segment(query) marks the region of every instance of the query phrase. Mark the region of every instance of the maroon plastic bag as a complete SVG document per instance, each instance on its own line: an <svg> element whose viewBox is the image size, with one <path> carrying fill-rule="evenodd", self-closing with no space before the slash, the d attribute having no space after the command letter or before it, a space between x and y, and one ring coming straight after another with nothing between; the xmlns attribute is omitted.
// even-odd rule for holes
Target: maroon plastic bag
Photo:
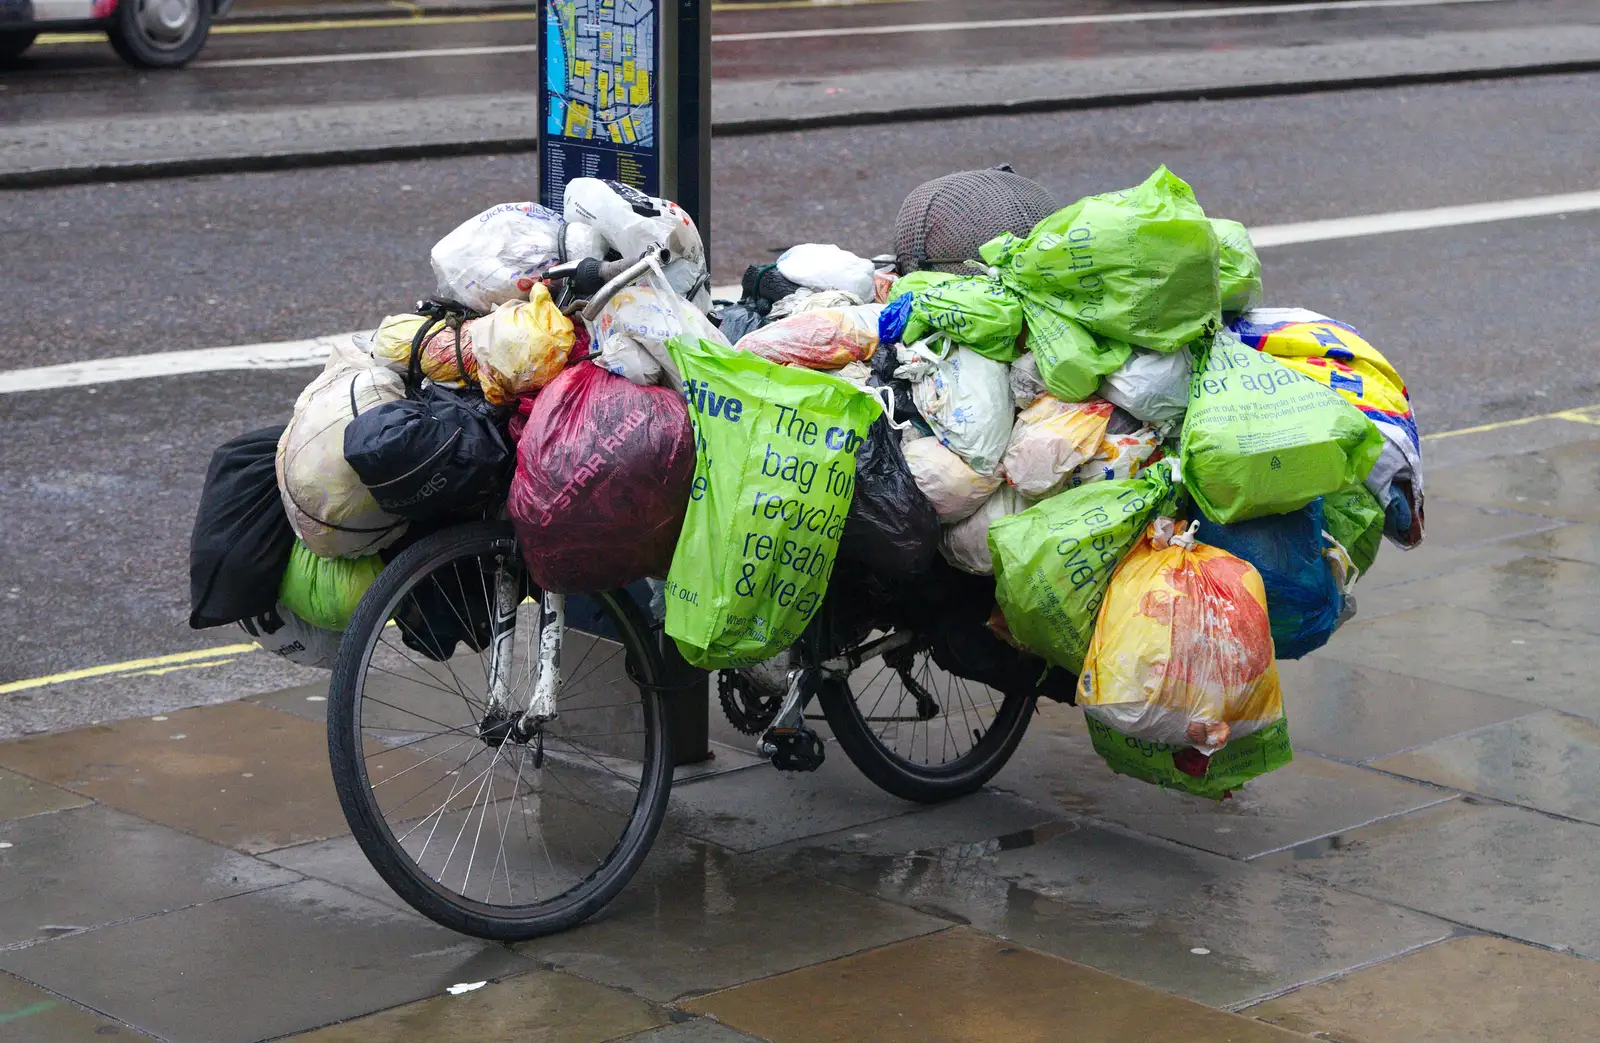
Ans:
<svg viewBox="0 0 1600 1043"><path fill-rule="evenodd" d="M507 508L533 580L542 588L561 593L589 593L613 589L650 575L664 575L670 563L687 505L696 462L693 435L682 396L664 387L642 387L585 361L570 366L537 394L518 443L517 462Z"/></svg>

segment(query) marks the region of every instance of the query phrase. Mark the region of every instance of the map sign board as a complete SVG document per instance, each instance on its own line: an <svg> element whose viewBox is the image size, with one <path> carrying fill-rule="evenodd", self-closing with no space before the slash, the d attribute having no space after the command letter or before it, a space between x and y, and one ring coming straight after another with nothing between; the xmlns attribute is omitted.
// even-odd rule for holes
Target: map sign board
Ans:
<svg viewBox="0 0 1600 1043"><path fill-rule="evenodd" d="M545 0L539 47L544 66L544 89L541 93L541 203L560 211L565 184L575 177L596 177L618 181L651 195L660 195L660 144L662 132L660 106L661 28L656 0Z"/></svg>

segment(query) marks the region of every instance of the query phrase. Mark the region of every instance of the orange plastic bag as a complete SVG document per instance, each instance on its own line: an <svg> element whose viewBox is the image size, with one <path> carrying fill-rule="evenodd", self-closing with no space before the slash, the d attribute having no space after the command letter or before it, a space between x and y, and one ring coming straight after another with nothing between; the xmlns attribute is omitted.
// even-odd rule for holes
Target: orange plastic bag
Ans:
<svg viewBox="0 0 1600 1043"><path fill-rule="evenodd" d="M1228 743L1284 719L1263 581L1253 565L1226 552L1194 541L1192 531L1175 534L1172 519L1156 519L1118 567L1100 610L1081 674L1077 700L1087 714L1126 736L1212 754Z"/></svg>

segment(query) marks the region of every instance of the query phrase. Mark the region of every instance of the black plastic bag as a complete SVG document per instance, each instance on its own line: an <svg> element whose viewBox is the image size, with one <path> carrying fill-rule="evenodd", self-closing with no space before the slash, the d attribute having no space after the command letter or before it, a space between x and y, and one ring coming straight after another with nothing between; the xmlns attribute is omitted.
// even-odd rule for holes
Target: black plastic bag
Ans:
<svg viewBox="0 0 1600 1043"><path fill-rule="evenodd" d="M469 513L496 498L503 498L509 483L512 455L492 407L476 396L429 384L413 397L384 403L357 415L344 430L344 457L382 509L409 520L424 520Z"/></svg>
<svg viewBox="0 0 1600 1043"><path fill-rule="evenodd" d="M745 335L767 324L769 319L752 304L745 302L724 304L717 313L720 331L727 337L730 344L735 344Z"/></svg>
<svg viewBox="0 0 1600 1043"><path fill-rule="evenodd" d="M462 560L449 570L439 569L415 586L396 608L393 617L405 646L435 661L449 660L462 643L474 654L488 648L493 635L495 560L482 557L472 564ZM449 525L433 523L411 526L400 540L380 552L386 564L392 561L405 549ZM519 584L518 600L529 595L533 588L524 571L518 568Z"/></svg>
<svg viewBox="0 0 1600 1043"><path fill-rule="evenodd" d="M209 465L191 537L190 560L191 607L190 626L195 629L225 625L274 611L278 590L295 538L279 496L275 468L275 455L284 425L247 433L225 443L214 452Z"/></svg>
<svg viewBox="0 0 1600 1043"><path fill-rule="evenodd" d="M871 373L867 383L871 387L885 387L891 391L894 407L892 416L896 424L911 423L923 431L927 431L927 425L915 406L909 381L894 377L893 373L898 364L893 344L881 343L870 361Z"/></svg>
<svg viewBox="0 0 1600 1043"><path fill-rule="evenodd" d="M857 453L856 486L839 545L838 560L864 568L888 584L912 583L925 574L939 554L940 526L934 508L917 486L901 452L898 433L882 417L873 423Z"/></svg>

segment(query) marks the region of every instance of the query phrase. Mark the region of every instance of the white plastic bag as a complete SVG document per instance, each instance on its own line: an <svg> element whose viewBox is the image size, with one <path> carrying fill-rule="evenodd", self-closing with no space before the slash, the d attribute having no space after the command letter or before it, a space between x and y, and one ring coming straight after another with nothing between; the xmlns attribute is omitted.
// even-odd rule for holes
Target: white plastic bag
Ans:
<svg viewBox="0 0 1600 1043"><path fill-rule="evenodd" d="M613 295L590 326L598 352L595 363L607 371L644 386L659 384L680 385L681 379L666 353L665 342L675 336L682 335L728 345L727 339L701 311L671 289L658 268Z"/></svg>
<svg viewBox="0 0 1600 1043"><path fill-rule="evenodd" d="M1044 394L1017 417L1003 460L1007 480L1025 496L1040 499L1053 495L1065 488L1072 473L1095 455L1101 446L1113 408L1109 402L1094 397L1081 403L1066 403Z"/></svg>
<svg viewBox="0 0 1600 1043"><path fill-rule="evenodd" d="M941 358L925 342L896 348L900 364L894 375L912 381L913 403L939 439L982 475L993 475L999 470L1011 433L1015 413L1007 364L988 358L964 346L957 345Z"/></svg>
<svg viewBox="0 0 1600 1043"><path fill-rule="evenodd" d="M485 313L501 303L522 298L547 269L565 260L604 255L604 244L591 228L565 225L560 215L529 201L496 205L457 227L436 243L430 256L440 295Z"/></svg>
<svg viewBox="0 0 1600 1043"><path fill-rule="evenodd" d="M703 242L693 221L683 209L669 200L648 196L622 183L591 178L577 178L567 184L562 198L565 220L592 226L607 243L626 259L633 259L653 248L667 248L670 256L662 275L673 289L703 312L710 308L709 282Z"/></svg>
<svg viewBox="0 0 1600 1043"><path fill-rule="evenodd" d="M922 437L903 442L902 451L910 471L919 489L931 503L940 521L949 524L970 517L1003 483L1002 476L981 476L935 437Z"/></svg>
<svg viewBox="0 0 1600 1043"><path fill-rule="evenodd" d="M940 549L947 560L958 569L980 575L992 575L994 570L990 549L987 540L990 525L996 520L1025 510L1035 502L1023 496L1009 485L1002 485L970 517L944 528Z"/></svg>
<svg viewBox="0 0 1600 1043"><path fill-rule="evenodd" d="M382 510L344 458L344 430L357 413L404 397L404 381L379 361L346 344L335 342L324 371L306 387L297 399L291 419L279 441L276 457L276 470L280 494L293 531L313 553L326 558L366 556L395 541L405 531L406 521Z"/></svg>
<svg viewBox="0 0 1600 1043"><path fill-rule="evenodd" d="M1041 377L1032 352L1024 352L1011 365L1009 377L1014 403L1019 410L1025 410L1042 396L1048 394L1048 389Z"/></svg>
<svg viewBox="0 0 1600 1043"><path fill-rule="evenodd" d="M268 653L301 666L331 670L343 637L343 632L324 629L306 622L280 603L272 611L240 621L238 625Z"/></svg>
<svg viewBox="0 0 1600 1043"><path fill-rule="evenodd" d="M872 262L832 244L805 243L792 247L781 255L777 262L779 274L797 285L814 290L841 290L849 292L862 301L875 300L875 268Z"/></svg>
<svg viewBox="0 0 1600 1043"><path fill-rule="evenodd" d="M1164 426L1182 418L1188 406L1192 363L1189 351L1186 347L1170 354L1135 348L1124 365L1102 379L1099 395L1145 423Z"/></svg>

